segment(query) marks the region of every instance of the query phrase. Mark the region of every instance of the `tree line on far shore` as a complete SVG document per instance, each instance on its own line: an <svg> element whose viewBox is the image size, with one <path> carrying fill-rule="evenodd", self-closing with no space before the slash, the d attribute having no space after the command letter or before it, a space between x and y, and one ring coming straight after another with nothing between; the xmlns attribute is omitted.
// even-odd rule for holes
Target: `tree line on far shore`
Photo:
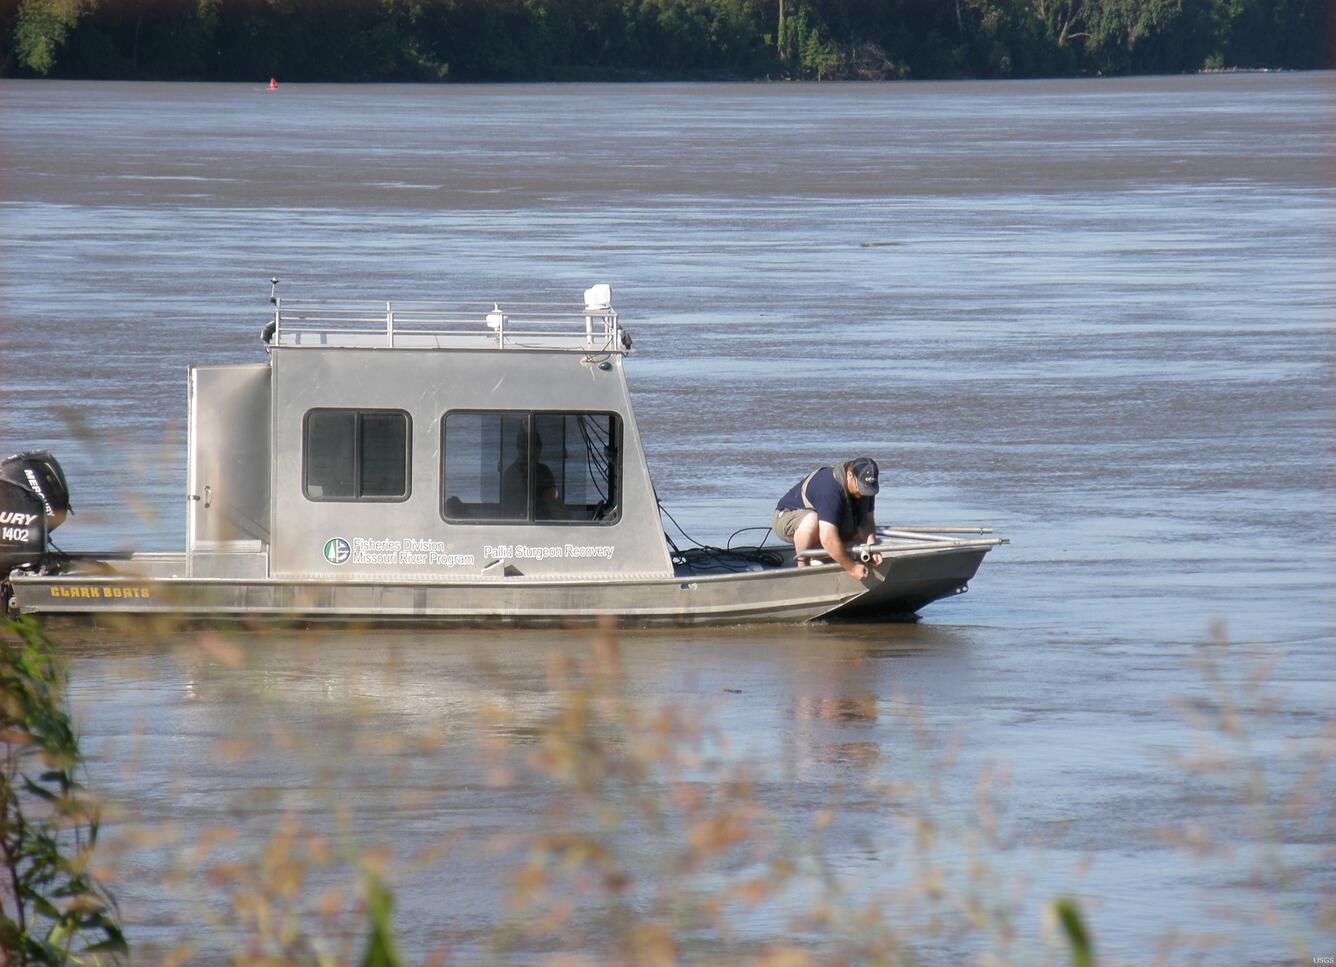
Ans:
<svg viewBox="0 0 1336 967"><path fill-rule="evenodd" d="M0 0L0 75L103 79L351 81L495 81L685 79L880 79L985 78L1161 73L1237 68L1324 68L1333 66L1331 4L1324 0Z"/></svg>

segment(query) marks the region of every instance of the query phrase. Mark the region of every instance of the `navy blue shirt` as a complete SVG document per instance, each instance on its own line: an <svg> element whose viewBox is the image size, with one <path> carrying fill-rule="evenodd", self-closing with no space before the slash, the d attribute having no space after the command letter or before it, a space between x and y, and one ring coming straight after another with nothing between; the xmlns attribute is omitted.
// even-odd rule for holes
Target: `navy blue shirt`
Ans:
<svg viewBox="0 0 1336 967"><path fill-rule="evenodd" d="M864 518L873 513L875 497L849 497L842 481L836 481L833 467L825 467L816 473L807 488L807 497L818 516L819 520L836 526L845 541L851 538ZM782 511L793 510L805 507L802 495L802 480L779 500L776 509Z"/></svg>

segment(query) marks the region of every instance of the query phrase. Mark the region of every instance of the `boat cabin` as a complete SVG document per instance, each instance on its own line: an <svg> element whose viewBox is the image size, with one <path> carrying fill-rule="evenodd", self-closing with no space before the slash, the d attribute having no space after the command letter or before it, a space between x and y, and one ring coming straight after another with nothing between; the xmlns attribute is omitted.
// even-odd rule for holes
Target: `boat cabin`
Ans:
<svg viewBox="0 0 1336 967"><path fill-rule="evenodd" d="M623 370L629 343L604 284L586 291L584 305L410 302L350 304L272 297L273 317L263 333L269 361L251 365L192 367L189 372L187 575L303 580L440 582L528 577L633 578L670 577L673 572Z"/></svg>

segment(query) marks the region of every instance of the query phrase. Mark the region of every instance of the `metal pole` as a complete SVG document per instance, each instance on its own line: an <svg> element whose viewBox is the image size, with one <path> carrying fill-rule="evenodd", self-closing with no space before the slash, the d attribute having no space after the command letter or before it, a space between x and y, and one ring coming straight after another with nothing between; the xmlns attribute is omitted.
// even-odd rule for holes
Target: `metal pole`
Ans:
<svg viewBox="0 0 1336 967"><path fill-rule="evenodd" d="M870 545L863 544L853 545L846 548L851 557L858 559L865 555L876 554L898 556L927 551L976 549L989 548L1007 542L1001 538L983 538L978 540L934 541L923 541L910 544L890 544L882 543ZM797 552L796 557L805 558L829 558L829 554L823 547Z"/></svg>
<svg viewBox="0 0 1336 967"><path fill-rule="evenodd" d="M889 537L915 541L931 541L943 539L943 535L950 533L963 534L972 534L980 532L968 529L942 530L934 533L926 530L888 529L886 530L878 530L876 535L878 538Z"/></svg>

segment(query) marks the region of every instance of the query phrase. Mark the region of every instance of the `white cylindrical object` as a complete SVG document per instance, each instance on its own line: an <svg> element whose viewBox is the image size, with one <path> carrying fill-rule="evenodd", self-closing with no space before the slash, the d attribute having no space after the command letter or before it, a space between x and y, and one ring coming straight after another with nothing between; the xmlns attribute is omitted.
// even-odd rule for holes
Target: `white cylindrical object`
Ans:
<svg viewBox="0 0 1336 967"><path fill-rule="evenodd" d="M610 284L597 284L585 290L584 295L585 307L587 311L610 309L612 298Z"/></svg>

